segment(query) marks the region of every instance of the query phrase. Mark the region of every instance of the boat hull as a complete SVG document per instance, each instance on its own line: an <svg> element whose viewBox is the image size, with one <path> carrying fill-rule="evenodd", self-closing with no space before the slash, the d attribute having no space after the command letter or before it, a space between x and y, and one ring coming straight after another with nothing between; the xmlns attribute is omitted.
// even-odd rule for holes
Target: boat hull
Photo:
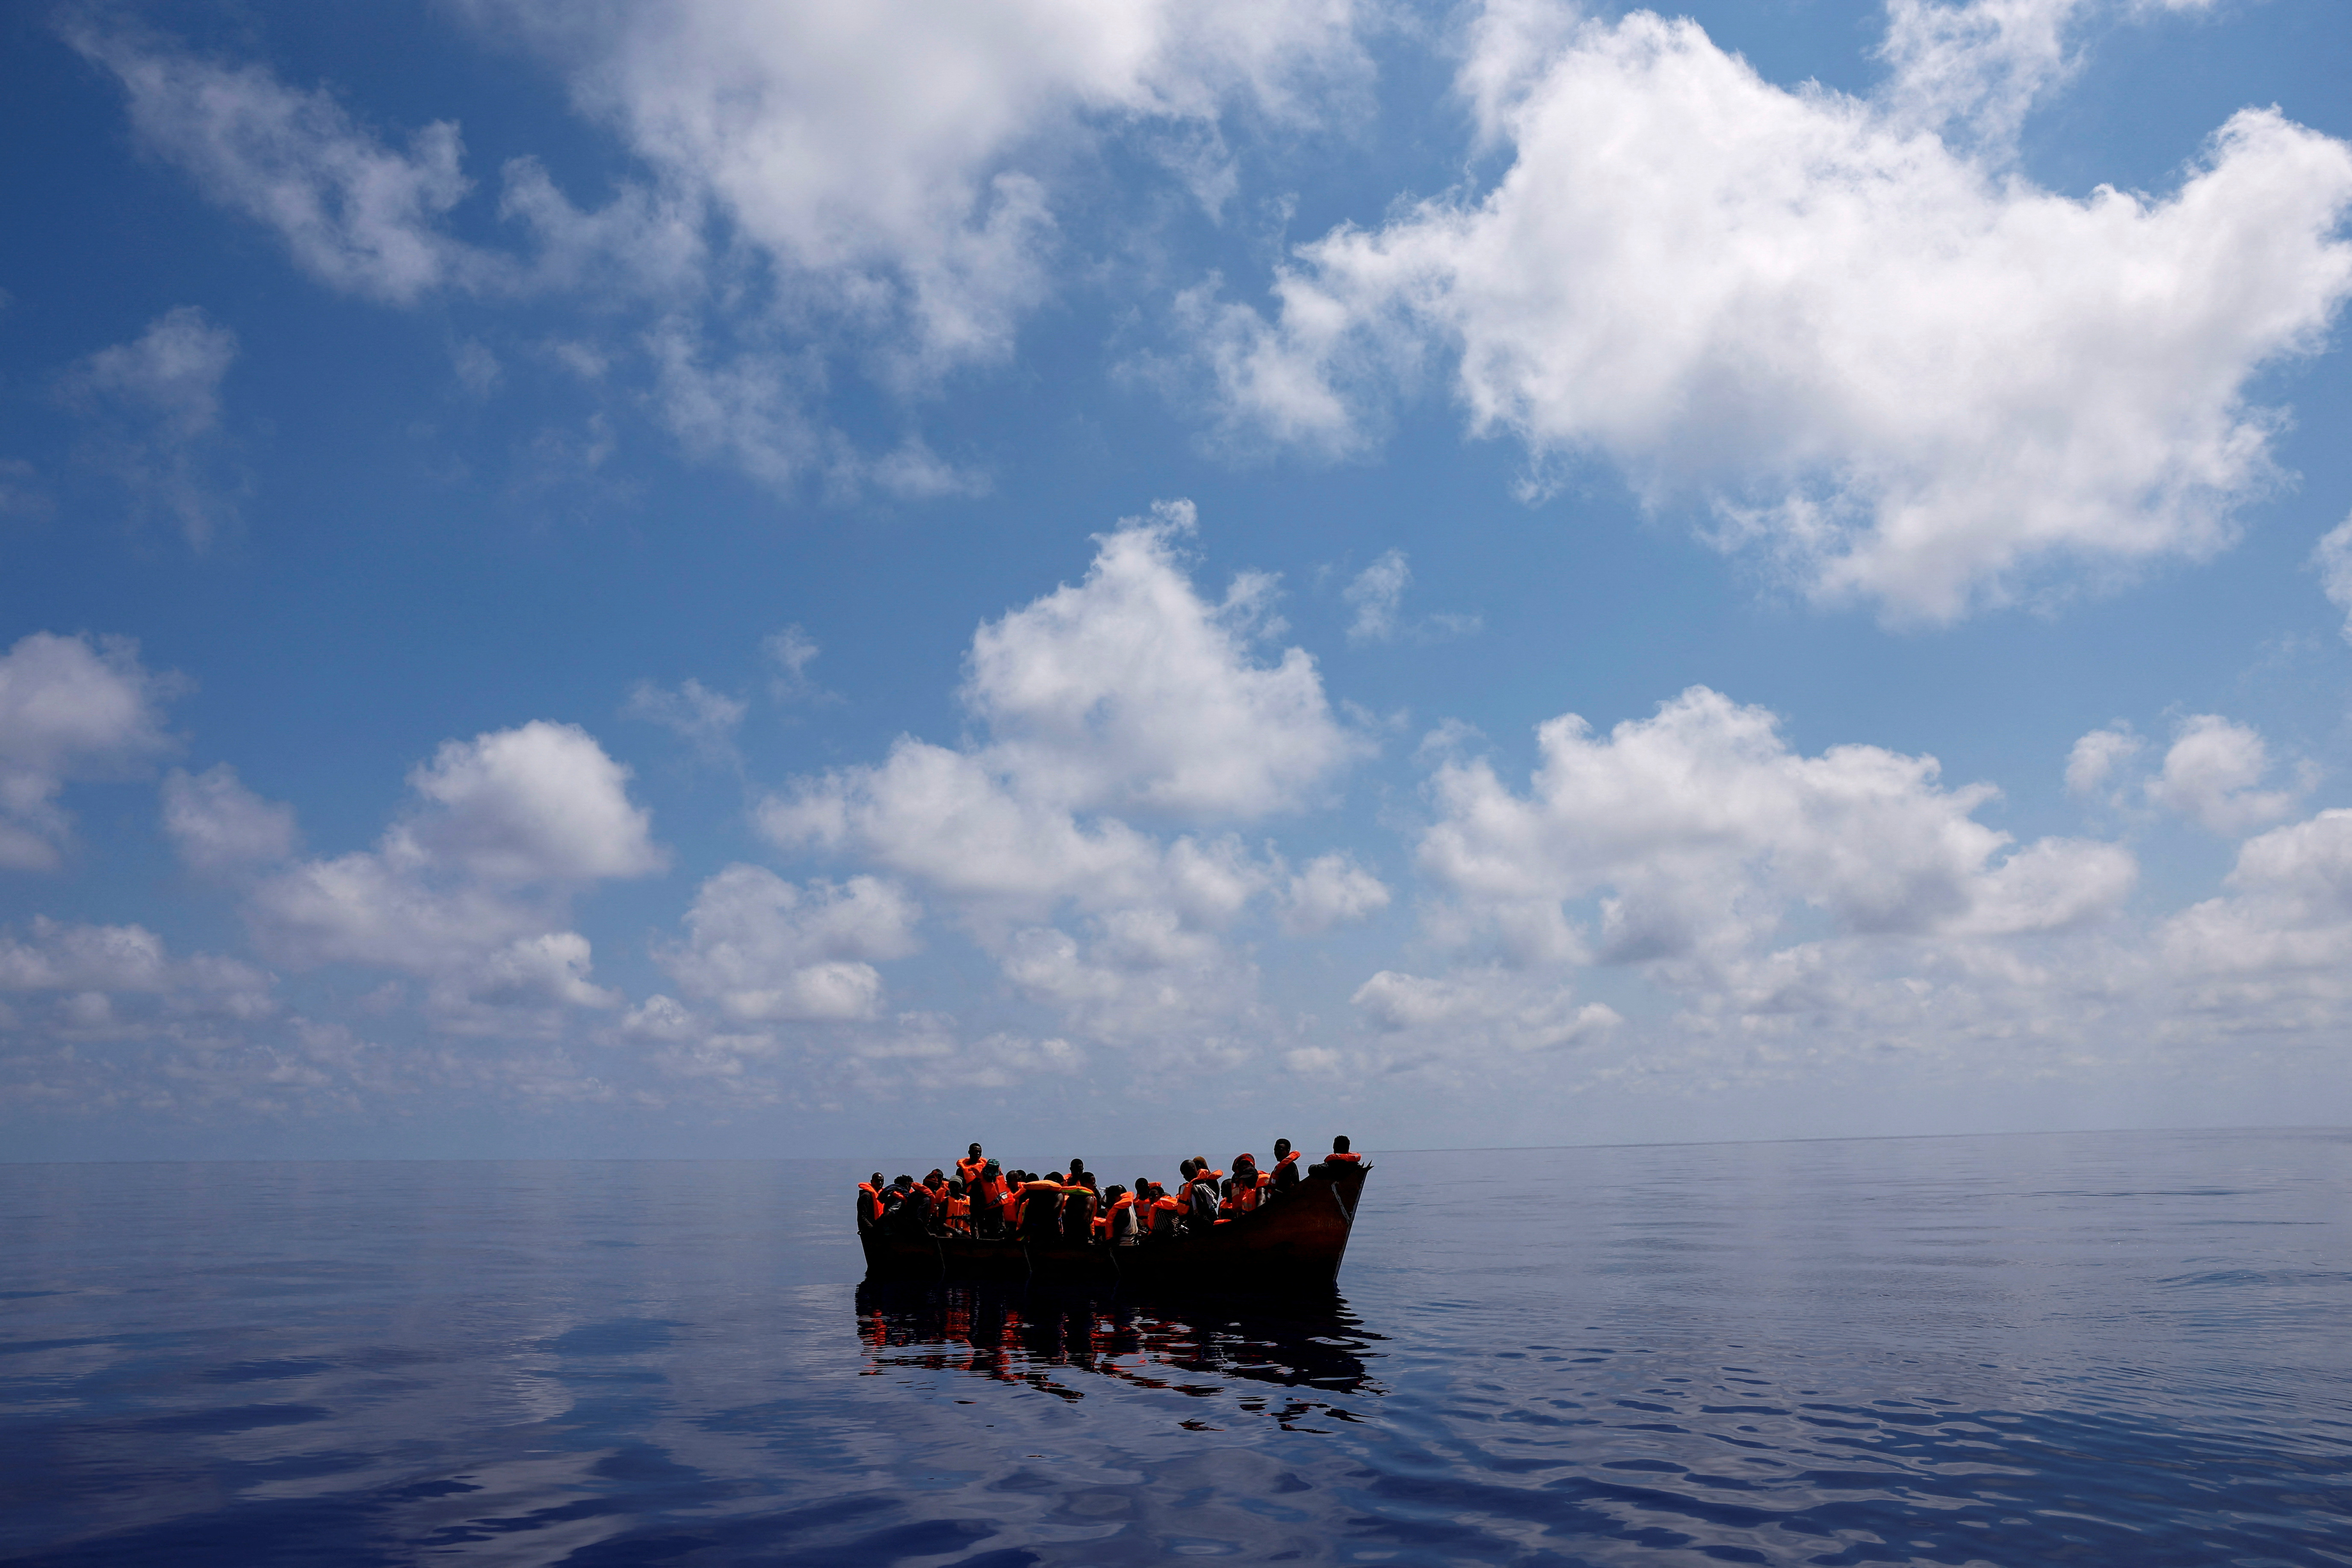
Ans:
<svg viewBox="0 0 2352 1568"><path fill-rule="evenodd" d="M1329 1285L1337 1279L1369 1170L1368 1164L1339 1173L1309 1174L1284 1199L1198 1234L1120 1246L1029 1242L1017 1237L903 1237L869 1230L860 1233L870 1280L1023 1279L1057 1283L1229 1289Z"/></svg>

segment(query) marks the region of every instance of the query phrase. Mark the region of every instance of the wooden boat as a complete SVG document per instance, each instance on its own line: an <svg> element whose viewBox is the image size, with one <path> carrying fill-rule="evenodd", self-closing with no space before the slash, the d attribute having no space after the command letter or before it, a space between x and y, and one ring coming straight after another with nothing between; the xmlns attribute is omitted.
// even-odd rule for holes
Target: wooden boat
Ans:
<svg viewBox="0 0 2352 1568"><path fill-rule="evenodd" d="M1370 1165L1316 1165L1286 1197L1201 1233L1119 1246L1034 1241L1009 1235L1000 1239L860 1230L869 1281L1020 1279L1071 1284L1132 1284L1161 1288L1248 1289L1329 1285L1337 1279Z"/></svg>

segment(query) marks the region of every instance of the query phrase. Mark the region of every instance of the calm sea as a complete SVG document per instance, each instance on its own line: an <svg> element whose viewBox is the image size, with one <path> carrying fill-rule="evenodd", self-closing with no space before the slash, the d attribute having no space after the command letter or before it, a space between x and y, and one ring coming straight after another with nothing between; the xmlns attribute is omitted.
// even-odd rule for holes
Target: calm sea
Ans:
<svg viewBox="0 0 2352 1568"><path fill-rule="evenodd" d="M0 1560L52 1564L1140 1564L1193 1556L1265 1563L2352 1564L2352 1133L2332 1131L2094 1135L1370 1155L1375 1165L1338 1295L1275 1308L1002 1290L861 1289L847 1163L140 1164L0 1167Z"/></svg>

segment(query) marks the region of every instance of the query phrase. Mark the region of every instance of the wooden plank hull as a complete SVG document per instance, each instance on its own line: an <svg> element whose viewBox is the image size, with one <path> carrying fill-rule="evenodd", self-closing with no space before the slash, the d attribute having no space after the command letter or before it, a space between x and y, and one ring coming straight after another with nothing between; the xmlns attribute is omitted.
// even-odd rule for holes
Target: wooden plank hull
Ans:
<svg viewBox="0 0 2352 1568"><path fill-rule="evenodd" d="M1057 1283L1225 1289L1328 1286L1337 1280L1370 1165L1339 1173L1308 1175L1287 1197L1199 1234L1121 1247L954 1237L905 1236L861 1232L869 1281L1019 1279Z"/></svg>

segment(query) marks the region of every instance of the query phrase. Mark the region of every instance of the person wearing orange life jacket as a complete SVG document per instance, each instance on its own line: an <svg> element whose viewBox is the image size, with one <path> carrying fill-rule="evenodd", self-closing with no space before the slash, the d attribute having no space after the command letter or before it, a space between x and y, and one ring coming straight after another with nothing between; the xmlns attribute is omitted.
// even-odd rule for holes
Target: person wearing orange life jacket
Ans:
<svg viewBox="0 0 2352 1568"><path fill-rule="evenodd" d="M1000 1201L1000 1222L1002 1229L1009 1234L1017 1232L1023 1207L1020 1189L1026 1179L1027 1173L1015 1169L1003 1173L1003 1194Z"/></svg>
<svg viewBox="0 0 2352 1568"><path fill-rule="evenodd" d="M1163 1240L1171 1238L1178 1233L1186 1205L1160 1184L1151 1183L1152 1200L1150 1205L1150 1235L1155 1238Z"/></svg>
<svg viewBox="0 0 2352 1568"><path fill-rule="evenodd" d="M1233 1175L1219 1182L1219 1215L1221 1219L1233 1215L1236 1191L1241 1184L1251 1158L1246 1152L1236 1157L1232 1163Z"/></svg>
<svg viewBox="0 0 2352 1568"><path fill-rule="evenodd" d="M886 1227L897 1234L917 1237L926 1234L929 1217L929 1195L927 1190L917 1184L909 1175L903 1173L895 1179L884 1195L887 1209L884 1222Z"/></svg>
<svg viewBox="0 0 2352 1568"><path fill-rule="evenodd" d="M972 1230L976 1235L992 1236L1001 1231L1006 1223L1003 1208L1007 1188L1002 1171L996 1160L987 1160L982 1163L979 1174L967 1182L967 1192L971 1201Z"/></svg>
<svg viewBox="0 0 2352 1568"><path fill-rule="evenodd" d="M857 1226L861 1234L869 1231L879 1223L883 1214L882 1192L885 1184L882 1173L878 1171L872 1173L868 1181L858 1183L856 1203Z"/></svg>
<svg viewBox="0 0 2352 1568"><path fill-rule="evenodd" d="M957 1162L957 1176L965 1183L968 1188L978 1179L985 1166L981 1143L974 1142L969 1145L967 1156Z"/></svg>
<svg viewBox="0 0 2352 1568"><path fill-rule="evenodd" d="M1095 1220L1100 1206L1098 1195L1092 1185L1094 1179L1089 1173L1083 1173L1080 1180L1066 1184L1063 1217L1064 1240L1081 1247L1089 1244L1094 1237Z"/></svg>
<svg viewBox="0 0 2352 1568"><path fill-rule="evenodd" d="M1205 1158L1196 1157L1192 1163L1194 1168L1186 1194L1188 1222L1194 1230L1205 1234L1215 1223L1220 1198L1219 1183L1222 1173L1208 1167Z"/></svg>
<svg viewBox="0 0 2352 1568"><path fill-rule="evenodd" d="M1110 1245L1122 1246L1133 1245L1141 1232L1137 1215L1138 1197L1124 1186L1113 1184L1104 1194L1108 1207L1097 1223L1097 1238Z"/></svg>
<svg viewBox="0 0 2352 1568"><path fill-rule="evenodd" d="M1263 1201L1265 1183L1256 1168L1254 1155L1245 1153L1236 1158L1234 1174L1229 1184L1230 1192L1226 1202L1228 1215L1234 1217L1254 1212Z"/></svg>
<svg viewBox="0 0 2352 1568"><path fill-rule="evenodd" d="M938 1227L951 1235L969 1236L971 1230L971 1208L965 1184L959 1179L948 1181L937 1218Z"/></svg>
<svg viewBox="0 0 2352 1568"><path fill-rule="evenodd" d="M1275 1164L1267 1173L1266 1192L1262 1201L1269 1201L1288 1195L1301 1179L1297 1154L1288 1139L1276 1139L1275 1146Z"/></svg>
<svg viewBox="0 0 2352 1568"><path fill-rule="evenodd" d="M1308 1172L1309 1175L1318 1173L1339 1174L1361 1165L1361 1156L1352 1152L1349 1139L1344 1135L1334 1137L1331 1153Z"/></svg>
<svg viewBox="0 0 2352 1568"><path fill-rule="evenodd" d="M1032 1177L1022 1183L1019 1190L1021 1200L1020 1231L1024 1240L1034 1242L1050 1242L1059 1237L1061 1228L1062 1205L1066 1190L1062 1184L1049 1177Z"/></svg>

